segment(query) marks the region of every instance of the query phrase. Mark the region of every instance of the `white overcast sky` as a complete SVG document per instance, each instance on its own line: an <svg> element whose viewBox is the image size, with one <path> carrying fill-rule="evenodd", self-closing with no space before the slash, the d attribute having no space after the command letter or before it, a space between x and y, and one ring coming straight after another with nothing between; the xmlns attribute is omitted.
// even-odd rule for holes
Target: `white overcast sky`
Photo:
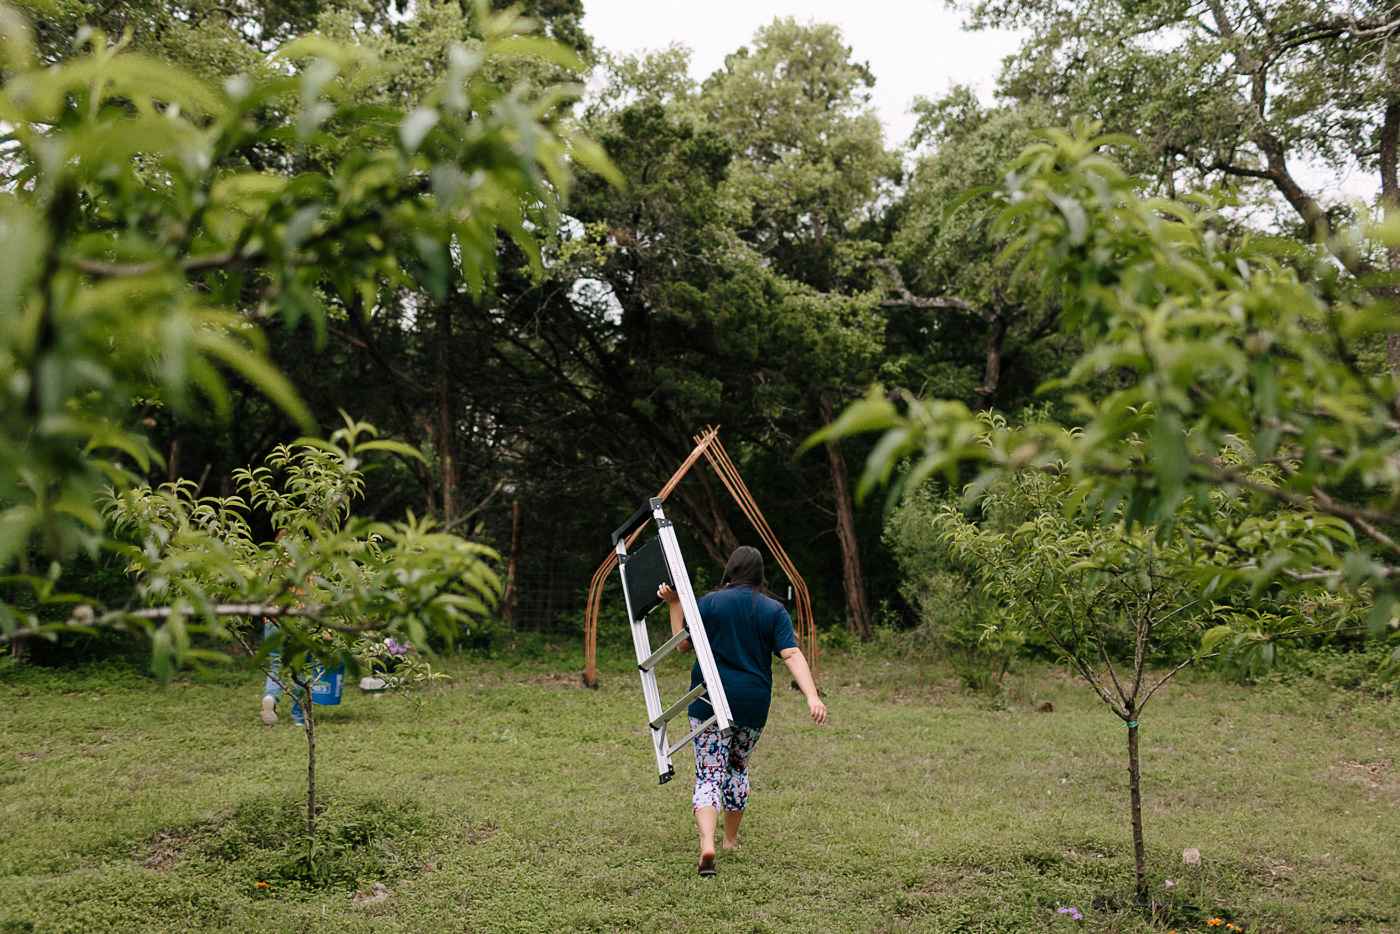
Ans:
<svg viewBox="0 0 1400 934"><path fill-rule="evenodd" d="M868 63L877 80L871 99L885 125L888 144L903 144L915 124L907 109L915 96L939 96L955 83L971 85L984 100L990 101L1001 59L1017 48L1018 36L1008 32L967 32L961 29L963 14L937 0L702 0L584 0L583 28L608 52L633 54L661 49L676 42L692 49L691 74L700 80L723 66L724 56L751 42L756 29L778 18L794 17L800 23L826 23L838 26L855 60Z"/></svg>
<svg viewBox="0 0 1400 934"><path fill-rule="evenodd" d="M776 18L794 17L800 23L828 23L838 26L855 60L868 63L877 81L871 99L885 127L887 145L902 145L915 125L908 109L915 96L937 97L954 84L969 84L987 104L991 102L1002 59L1016 50L1022 34L1008 31L964 31L961 26L965 14L940 0L584 0L584 27L601 47L612 53L638 54L679 43L692 49L691 74L701 80L722 66L725 55L751 42L756 30ZM1307 187L1369 200L1375 195L1376 180L1365 173L1339 178L1327 168L1303 163L1290 166Z"/></svg>

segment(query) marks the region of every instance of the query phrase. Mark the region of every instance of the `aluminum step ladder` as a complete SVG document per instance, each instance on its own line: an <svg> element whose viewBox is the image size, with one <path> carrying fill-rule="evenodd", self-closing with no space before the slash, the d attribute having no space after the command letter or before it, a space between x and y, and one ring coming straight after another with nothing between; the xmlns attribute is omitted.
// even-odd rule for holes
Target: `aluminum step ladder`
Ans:
<svg viewBox="0 0 1400 934"><path fill-rule="evenodd" d="M733 733L732 718L672 522L665 517L662 498L653 498L612 534L638 663L660 783L665 784L675 775L670 757L706 727L715 726L725 737ZM656 665L687 639L693 643L703 682L669 707L663 709L655 673ZM653 652L645 620L648 611L665 602L656 595L660 584L667 583L678 593L684 617L684 627ZM671 743L667 728L671 720L686 712L691 703L702 696L708 699L713 713L700 726ZM658 533L629 555L626 540L650 519L654 520Z"/></svg>

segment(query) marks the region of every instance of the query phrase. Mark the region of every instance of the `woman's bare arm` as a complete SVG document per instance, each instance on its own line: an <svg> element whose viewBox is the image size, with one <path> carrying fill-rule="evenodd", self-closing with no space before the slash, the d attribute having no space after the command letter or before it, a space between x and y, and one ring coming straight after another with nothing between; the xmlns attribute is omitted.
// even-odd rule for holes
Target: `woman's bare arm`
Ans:
<svg viewBox="0 0 1400 934"><path fill-rule="evenodd" d="M781 651L778 656L784 661L797 685L806 697L813 720L818 724L825 723L827 718L827 710L818 693L807 662L800 649L793 647Z"/></svg>
<svg viewBox="0 0 1400 934"><path fill-rule="evenodd" d="M657 595L668 603L671 633L674 637L684 626L684 613L679 596L674 589L667 584L663 583L658 588ZM688 638L677 645L677 651L683 653L688 652L693 646Z"/></svg>

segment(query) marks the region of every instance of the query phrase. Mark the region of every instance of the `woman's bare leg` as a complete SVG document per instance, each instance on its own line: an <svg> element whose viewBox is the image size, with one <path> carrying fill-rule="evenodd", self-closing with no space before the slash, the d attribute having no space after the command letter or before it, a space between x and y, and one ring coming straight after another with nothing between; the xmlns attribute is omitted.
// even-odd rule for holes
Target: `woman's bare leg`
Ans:
<svg viewBox="0 0 1400 934"><path fill-rule="evenodd" d="M724 832L723 847L728 850L739 850L737 836L741 820L744 814L744 810L725 810L724 815Z"/></svg>
<svg viewBox="0 0 1400 934"><path fill-rule="evenodd" d="M718 808L711 806L695 809L695 816L699 832L702 862L707 858L713 860L715 853L715 838L718 822Z"/></svg>

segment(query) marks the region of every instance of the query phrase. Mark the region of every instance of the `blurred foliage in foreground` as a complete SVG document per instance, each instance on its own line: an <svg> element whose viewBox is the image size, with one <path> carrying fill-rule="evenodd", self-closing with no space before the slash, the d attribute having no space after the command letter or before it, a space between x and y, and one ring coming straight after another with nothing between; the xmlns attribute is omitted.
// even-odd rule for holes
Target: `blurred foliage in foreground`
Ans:
<svg viewBox="0 0 1400 934"><path fill-rule="evenodd" d="M255 567L220 561L209 541L186 541L183 559L167 550L149 559L208 565L190 578L219 582L204 593L143 589L144 596L173 602L162 616L139 615L133 607L80 607L67 622L42 622L34 603L80 600L54 592L62 559L80 550L91 555L116 545L100 511L104 490L127 491L161 459L148 437L152 412L228 411L235 382L246 381L307 428L311 417L288 381L268 360L263 322L308 320L324 329L329 295L363 310L384 283L416 283L432 296L455 276L479 292L493 276L501 230L538 263L533 225L550 222L569 185L571 161L611 175L606 159L590 144L557 126L561 106L578 93L574 84L499 86L487 65L503 58L526 55L565 70L582 67L571 50L524 32L530 22L478 10L482 40L453 46L437 83L398 105L367 95L391 70L366 45L311 36L277 47L268 66L216 85L83 30L80 53L47 67L36 56L26 23L12 8L0 6L0 118L5 156L0 194L0 566L38 599L0 604L0 642L110 621L154 630L163 673L188 645L184 629L157 626L199 615L212 631L223 631L212 606L243 599L272 579ZM164 497L195 516L204 506L179 484ZM411 585L391 576L358 582L363 595ZM55 563L44 574L26 566L31 544ZM372 623L418 632L405 618L391 615ZM376 443L412 461L409 447L381 443ZM382 544L387 564L402 543Z"/></svg>
<svg viewBox="0 0 1400 934"><path fill-rule="evenodd" d="M1400 329L1393 307L1342 277L1336 265L1297 243L1222 234L1221 200L1203 196L1180 201L1146 197L1103 148L1131 141L1093 135L1098 127L1084 124L1049 132L1011 165L1004 186L993 192L997 211L991 234L1005 243L1004 258L1062 296L1064 328L1082 340L1084 350L1068 374L1045 388L1069 393L1075 407L1073 430L1039 422L1017 427L973 413L957 401L916 400L875 390L808 443L870 431L883 432L860 481L863 493L887 483L894 498L937 475L955 487L965 464L976 468L968 505L1011 474L1035 470L1063 477L1062 511L1148 530L1156 542L1178 541L1214 566L1212 587L1242 587L1258 601L1347 592L1370 603L1365 623L1372 635L1394 634L1400 587L1400 546L1388 531L1400 526L1400 449L1393 380L1358 368L1354 348ZM1242 659L1270 657L1279 639L1326 632L1335 626L1306 614L1238 614L1204 633L1202 650L1223 646ZM1389 222L1376 230L1355 232L1331 251L1372 249L1371 240L1392 241L1400 232Z"/></svg>

